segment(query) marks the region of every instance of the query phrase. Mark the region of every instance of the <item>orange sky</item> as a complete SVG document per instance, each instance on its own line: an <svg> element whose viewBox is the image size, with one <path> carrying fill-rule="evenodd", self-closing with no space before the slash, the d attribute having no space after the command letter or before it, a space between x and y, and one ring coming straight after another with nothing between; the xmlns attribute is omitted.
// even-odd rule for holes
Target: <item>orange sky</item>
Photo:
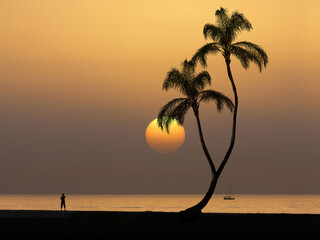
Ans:
<svg viewBox="0 0 320 240"><path fill-rule="evenodd" d="M261 76L255 68L244 72L236 61L233 70L238 72L239 78L244 79L239 86L245 89L242 100L252 101L256 97L266 105L275 104L275 100L262 96L261 92L273 91L275 86L283 94L288 88L293 91L303 86L311 96L316 93L314 84L320 84L314 79L317 74L316 60L319 55L317 29L315 18L320 4L316 1L308 1L307 5L299 1L263 2L245 1L202 1L195 3L187 1L183 4L179 1L138 1L134 3L129 1L96 1L92 3L88 1L56 1L52 2L40 1L13 1L1 1L0 27L3 33L0 40L1 62L1 76L8 91L14 88L18 99L29 102L29 94L40 98L45 102L56 101L55 90L59 92L59 97L63 102L77 101L81 104L95 105L101 101L107 102L114 101L118 94L118 90L105 95L105 88L118 88L126 96L132 97L137 96L130 89L135 88L142 96L135 99L139 105L146 105L145 98L161 94L160 89L161 80L170 66L177 66L185 58L190 58L197 48L203 44L202 28L205 23L214 21L213 12L222 4L231 10L240 9L252 22L254 30L249 33L242 33L238 40L249 40L264 46L270 58L270 63L266 72ZM217 57L210 60L210 70L217 88L227 91L229 87L223 68L223 60ZM126 98L116 102L121 105L127 102ZM300 75L309 77L301 83ZM89 89L90 99L84 99L82 95L88 95ZM252 79L262 79L258 83ZM153 102L147 101L152 108ZM78 91L73 91L76 85Z"/></svg>
<svg viewBox="0 0 320 240"><path fill-rule="evenodd" d="M203 173L209 170L200 147L193 115L189 114L186 121L186 142L176 155L163 157L151 152L144 140L144 131L149 122L155 118L159 109L173 97L179 97L179 92L162 92L161 85L167 71L193 55L195 51L205 43L202 32L205 23L214 23L214 11L221 6L244 13L253 25L253 31L242 33L237 40L248 40L263 46L269 56L270 63L261 75L255 66L251 66L248 71L243 70L237 60L232 60L232 68L240 97L239 126L237 144L223 181L233 180L241 183L239 191L259 192L258 184L252 185L252 179L256 177L265 192L316 192L312 184L319 178L314 169L319 169L320 165L314 160L320 157L315 143L318 139L320 114L319 77L319 16L320 2L315 0L305 1L256 1L252 0L236 1L168 1L117 1L61 0L53 1L31 0L0 1L0 104L2 115L0 157L3 161L0 174L4 192L43 192L47 191L38 181L38 175L50 187L48 191L60 190L66 180L69 191L120 192L126 193L151 192L154 190L143 180L155 181L159 187L158 192L200 192L207 187L208 176ZM208 147L218 159L222 156L227 145L230 132L230 113L216 114L213 106L205 105L201 113ZM209 57L208 69L213 79L213 88L232 97L222 56ZM162 181L163 173L171 180L178 174L182 182L189 181L190 189ZM297 179L296 188L287 188L284 179ZM198 181L193 183L188 169L198 169L194 176ZM92 179L82 185L84 190L73 179ZM301 169L310 177L301 181L298 173ZM118 186L112 185L122 174L126 176ZM131 176L122 166L129 166L134 170ZM275 180L268 179L270 171L274 171ZM66 167L63 171L58 167L62 164ZM105 182L111 184L105 191ZM185 163L185 171L179 168ZM301 159L307 159L308 163L304 164ZM135 185L128 188L128 182Z"/></svg>

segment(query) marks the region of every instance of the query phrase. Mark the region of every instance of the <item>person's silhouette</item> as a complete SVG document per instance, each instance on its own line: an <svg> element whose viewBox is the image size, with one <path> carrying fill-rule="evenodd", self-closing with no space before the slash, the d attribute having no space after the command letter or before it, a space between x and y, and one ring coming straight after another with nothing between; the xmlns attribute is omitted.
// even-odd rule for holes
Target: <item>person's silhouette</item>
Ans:
<svg viewBox="0 0 320 240"><path fill-rule="evenodd" d="M65 211L66 211L66 207L65 200L66 197L65 196L63 192L60 198L61 202L61 211L62 211L63 206Z"/></svg>

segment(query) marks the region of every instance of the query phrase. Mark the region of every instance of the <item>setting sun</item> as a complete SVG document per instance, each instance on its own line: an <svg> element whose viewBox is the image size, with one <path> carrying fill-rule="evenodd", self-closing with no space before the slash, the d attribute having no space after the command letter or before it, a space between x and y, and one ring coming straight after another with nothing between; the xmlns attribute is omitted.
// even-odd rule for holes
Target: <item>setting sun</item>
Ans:
<svg viewBox="0 0 320 240"><path fill-rule="evenodd" d="M170 126L170 133L169 133L164 129L163 131L157 124L157 119L154 119L148 126L146 130L146 140L149 146L154 150L161 153L170 153L175 151L179 149L182 145L185 139L185 132L183 126L181 126L175 119L174 121Z"/></svg>

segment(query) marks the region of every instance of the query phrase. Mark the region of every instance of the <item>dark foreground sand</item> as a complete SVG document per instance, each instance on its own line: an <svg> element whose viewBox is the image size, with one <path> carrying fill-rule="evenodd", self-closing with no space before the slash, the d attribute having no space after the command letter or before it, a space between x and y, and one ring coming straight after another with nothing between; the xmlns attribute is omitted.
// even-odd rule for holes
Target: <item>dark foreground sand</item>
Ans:
<svg viewBox="0 0 320 240"><path fill-rule="evenodd" d="M69 211L65 212L55 211L33 211L11 210L0 210L0 239L82 239L257 239L320 239L320 215L300 214L225 214L211 213L204 214L196 219L188 221L181 219L177 213L147 212L105 212Z"/></svg>

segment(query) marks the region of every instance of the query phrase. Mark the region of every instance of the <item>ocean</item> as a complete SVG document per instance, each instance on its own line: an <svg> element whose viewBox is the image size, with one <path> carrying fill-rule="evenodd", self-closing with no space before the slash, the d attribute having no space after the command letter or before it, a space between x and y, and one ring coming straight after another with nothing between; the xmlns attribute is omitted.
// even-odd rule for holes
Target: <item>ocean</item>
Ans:
<svg viewBox="0 0 320 240"><path fill-rule="evenodd" d="M67 210L82 211L149 211L172 212L178 212L194 205L201 199L203 195L89 195L65 194ZM215 195L204 209L203 212L212 213L281 213L304 214L320 214L320 195L235 195L235 200L223 200L224 195ZM60 210L60 195L0 195L0 210Z"/></svg>

